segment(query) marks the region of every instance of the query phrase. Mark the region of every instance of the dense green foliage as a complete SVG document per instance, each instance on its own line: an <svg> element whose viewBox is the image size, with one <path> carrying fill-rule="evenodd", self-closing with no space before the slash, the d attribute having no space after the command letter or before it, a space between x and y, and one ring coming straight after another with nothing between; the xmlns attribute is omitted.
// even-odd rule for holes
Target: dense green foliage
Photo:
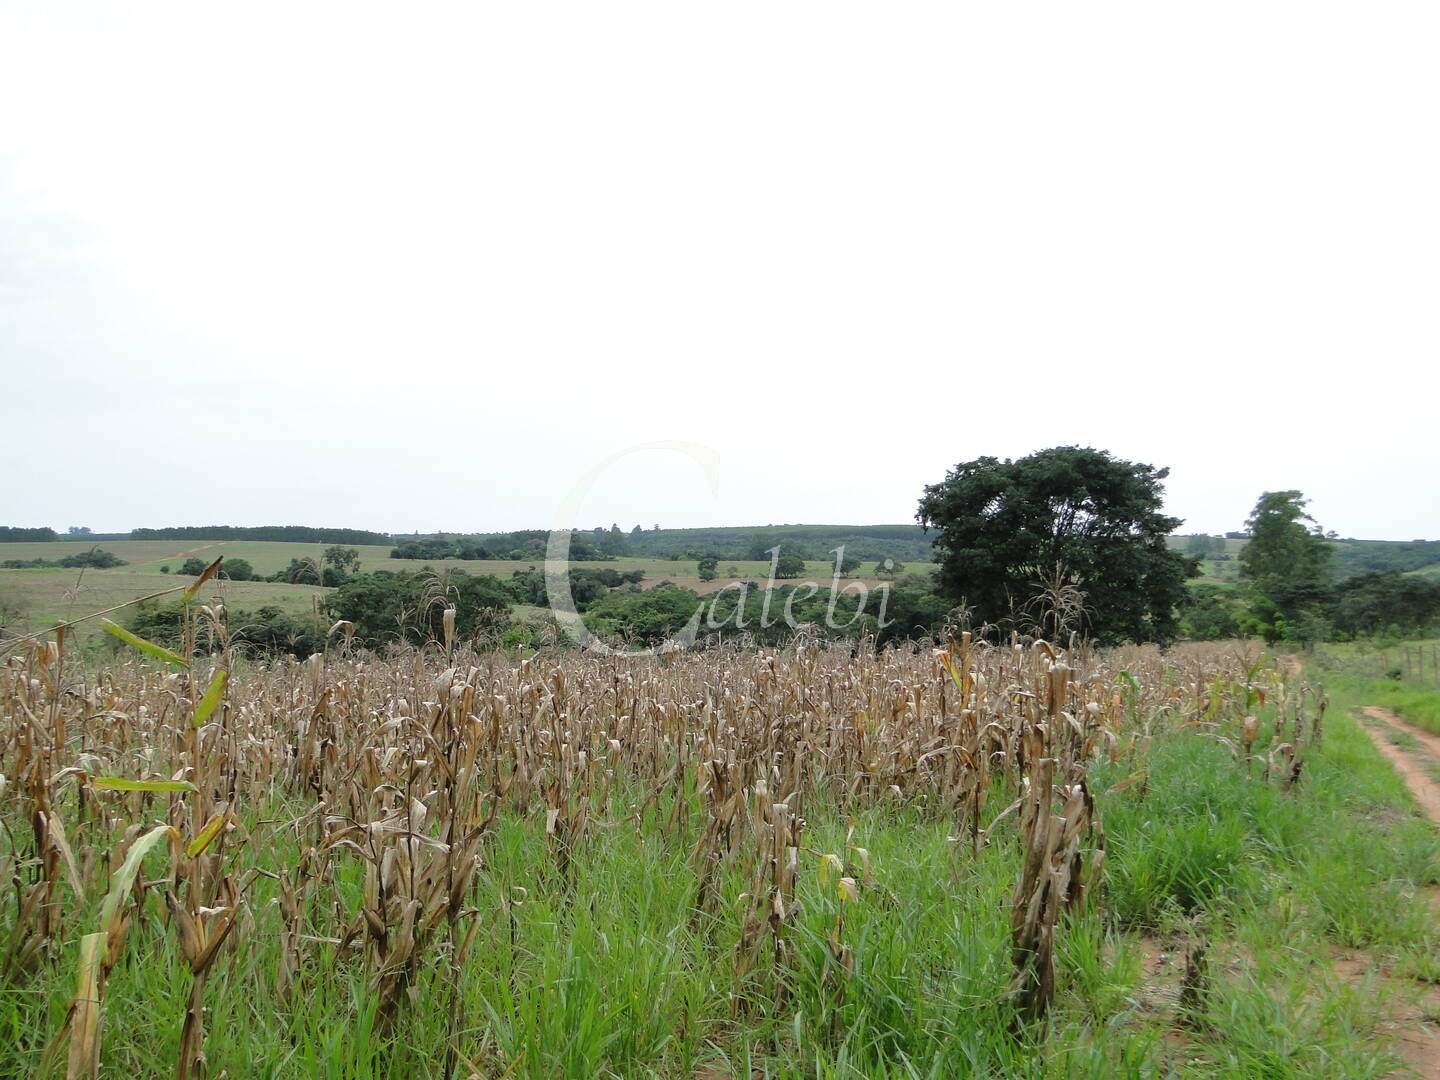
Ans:
<svg viewBox="0 0 1440 1080"><path fill-rule="evenodd" d="M322 561L325 567L343 574L352 574L360 572L360 553L356 548L337 545L332 545L323 550Z"/></svg>
<svg viewBox="0 0 1440 1080"><path fill-rule="evenodd" d="M1170 640L1177 631L1176 610L1186 597L1185 581L1195 570L1193 559L1169 549L1165 539L1181 522L1160 513L1166 470L1116 459L1104 450L1059 446L1014 461L985 457L956 465L941 483L927 486L916 517L923 526L937 530L935 547L942 593L970 608L973 623L1001 628L1042 629L1042 614L1078 600L1084 611L1073 628L1087 631L1101 642Z"/></svg>
<svg viewBox="0 0 1440 1080"><path fill-rule="evenodd" d="M381 572L351 578L326 599L326 609L331 618L352 624L355 643L371 648L398 641L418 645L445 640L443 622L445 609L455 610L455 633L457 640L472 641L483 633L503 628L512 599L501 583L489 575L471 575L456 571L445 573L423 572Z"/></svg>
<svg viewBox="0 0 1440 1080"><path fill-rule="evenodd" d="M1280 616L1292 620L1309 606L1313 599L1321 595L1330 578L1331 549L1318 525L1311 529L1303 523L1314 521L1304 510L1307 501L1299 491L1264 492L1246 522L1250 538L1240 554L1240 575L1271 602Z"/></svg>
<svg viewBox="0 0 1440 1080"><path fill-rule="evenodd" d="M77 553L55 560L38 559L24 560L6 560L0 564L0 568L9 569L85 568L96 569L107 569L127 565L126 561L111 552L100 549Z"/></svg>
<svg viewBox="0 0 1440 1080"><path fill-rule="evenodd" d="M550 534L541 530L527 530L514 533L477 536L443 536L419 537L405 541L391 550L390 558L418 560L482 560L496 558L544 560ZM616 542L607 533L595 538L584 532L571 532L569 558L573 561L599 561L617 557ZM623 546L623 537L618 544Z"/></svg>
<svg viewBox="0 0 1440 1080"><path fill-rule="evenodd" d="M28 528L9 526L0 526L0 543L9 542L45 542L57 540L58 536L54 529L48 527Z"/></svg>
<svg viewBox="0 0 1440 1080"><path fill-rule="evenodd" d="M288 615L276 607L267 605L254 611L238 610L228 613L227 624L232 644L239 653L253 657L291 656L302 659L325 649L327 629L314 618ZM155 601L145 601L136 606L128 621L129 629L140 637L173 650L181 649L184 630L185 609L179 602L160 604ZM209 653L220 644L209 632L207 622L196 619L193 649L198 653Z"/></svg>
<svg viewBox="0 0 1440 1080"><path fill-rule="evenodd" d="M1235 638L1242 636L1241 622L1248 610L1244 604L1242 595L1233 588L1203 583L1191 585L1190 594L1180 606L1180 635L1191 640L1213 641Z"/></svg>
<svg viewBox="0 0 1440 1080"><path fill-rule="evenodd" d="M1391 571L1408 572L1440 564L1440 540L1388 541L1363 541L1339 539L1330 541L1333 571L1335 578L1342 579L1367 573Z"/></svg>
<svg viewBox="0 0 1440 1080"><path fill-rule="evenodd" d="M315 558L305 557L301 558L292 558L288 566L267 578L268 581L291 584L312 585L324 585L322 568ZM337 585L338 580L333 579Z"/></svg>
<svg viewBox="0 0 1440 1080"><path fill-rule="evenodd" d="M397 559L441 560L454 559L469 561L489 559L493 557L489 549L470 538L421 538L406 541L391 550L390 557Z"/></svg>
<svg viewBox="0 0 1440 1080"><path fill-rule="evenodd" d="M258 576L249 561L245 559L228 557L223 561L220 573L225 578L235 581L247 581L258 580Z"/></svg>
<svg viewBox="0 0 1440 1080"><path fill-rule="evenodd" d="M337 528L319 528L299 525L242 527L214 525L161 528L157 529L143 528L132 530L128 538L136 540L243 540L301 542L322 544L383 545L393 543L390 535L364 530Z"/></svg>
<svg viewBox="0 0 1440 1080"><path fill-rule="evenodd" d="M1307 605L1293 619L1281 614L1275 601L1257 593L1257 585L1242 588L1196 583L1181 610L1183 637L1199 640L1218 640L1256 634L1272 641L1312 642L1330 640L1342 641L1371 636L1413 637L1425 634L1440 624L1440 580L1391 571L1350 577L1336 584L1317 587L1306 592Z"/></svg>
<svg viewBox="0 0 1440 1080"><path fill-rule="evenodd" d="M1404 572L1432 570L1440 566L1440 540L1388 541L1339 538L1327 533L1324 537L1324 546L1330 553L1331 580L1340 581L1366 573L1391 571ZM1203 556L1220 564L1239 561L1227 545L1226 537L1203 534L1171 535L1171 546L1188 554ZM1241 530L1226 534L1230 540L1248 542L1249 535Z"/></svg>
<svg viewBox="0 0 1440 1080"><path fill-rule="evenodd" d="M888 558L929 561L933 542L917 524L861 526L837 525L797 525L680 529L643 529L638 525L627 535L627 550L619 553L634 557L697 558L712 554L721 561L770 560L771 550L778 545L783 553L813 561L832 560L834 548L843 546L847 555L866 561Z"/></svg>
<svg viewBox="0 0 1440 1080"><path fill-rule="evenodd" d="M623 642L646 646L658 645L681 630L692 617L702 600L694 591L666 582L661 582L652 588L641 591L609 591L589 604L585 622L592 632L612 642Z"/></svg>
<svg viewBox="0 0 1440 1080"><path fill-rule="evenodd" d="M1182 608L1182 631L1187 637L1212 640L1247 635L1305 644L1375 635L1420 635L1440 621L1440 580L1392 570L1335 574L1334 561L1341 553L1388 548L1412 553L1401 565L1422 559L1430 545L1420 542L1404 546L1338 540L1326 535L1305 511L1306 499L1300 491L1263 492L1246 523L1248 539L1239 556L1240 587L1196 584ZM1378 557L1372 560L1383 564L1393 560Z"/></svg>
<svg viewBox="0 0 1440 1080"><path fill-rule="evenodd" d="M1346 579L1333 589L1326 616L1338 632L1349 637L1384 633L1409 634L1420 632L1440 622L1440 580L1423 578L1392 571L1387 573L1369 573Z"/></svg>
<svg viewBox="0 0 1440 1080"><path fill-rule="evenodd" d="M637 591L645 576L645 571L640 569L623 572L609 567L599 568L581 568L571 567L567 573L572 599L578 611L584 612L591 603L610 590L628 586ZM549 598L544 572L536 567L526 570L514 571L509 579L499 579L503 587L515 603L535 606L548 606Z"/></svg>
<svg viewBox="0 0 1440 1080"><path fill-rule="evenodd" d="M937 637L952 609L929 578L914 577L875 589L857 583L832 594L828 583L787 583L768 588L764 582L736 582L706 596L666 581L649 590L625 589L608 591L576 607L586 612L585 621L590 630L607 641L645 646L658 645L681 630L698 610L697 639L700 643L741 642L770 645L785 644L801 633L820 638L855 640L868 634L877 646L908 640Z"/></svg>

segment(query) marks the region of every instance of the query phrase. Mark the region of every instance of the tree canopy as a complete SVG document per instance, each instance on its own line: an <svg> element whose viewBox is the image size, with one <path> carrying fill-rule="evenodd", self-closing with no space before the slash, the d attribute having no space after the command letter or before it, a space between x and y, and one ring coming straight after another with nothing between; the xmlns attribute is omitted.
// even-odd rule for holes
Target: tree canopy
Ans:
<svg viewBox="0 0 1440 1080"><path fill-rule="evenodd" d="M1309 641L1328 633L1321 610L1329 601L1332 545L1305 510L1307 501L1299 490L1262 493L1245 525L1251 536L1239 556L1241 578L1248 582L1252 599L1251 606L1255 628L1270 642L1285 636Z"/></svg>
<svg viewBox="0 0 1440 1080"><path fill-rule="evenodd" d="M1167 548L1166 538L1181 522L1161 512L1166 469L1121 460L1102 450L1068 446L1048 449L1016 460L982 457L953 467L942 482L926 487L916 517L924 528L938 530L935 549L941 593L967 607L972 623L1053 633L1063 627L1047 621L1059 608L1084 609L1080 620L1061 620L1103 642L1169 640L1176 634L1176 611L1185 596L1185 580L1195 572L1195 560Z"/></svg>
<svg viewBox="0 0 1440 1080"><path fill-rule="evenodd" d="M1299 490L1262 493L1245 525L1250 536L1239 557L1242 576L1258 582L1326 582L1329 576L1331 548L1320 529L1305 510L1308 501ZM1310 522L1314 528L1307 528L1303 522Z"/></svg>

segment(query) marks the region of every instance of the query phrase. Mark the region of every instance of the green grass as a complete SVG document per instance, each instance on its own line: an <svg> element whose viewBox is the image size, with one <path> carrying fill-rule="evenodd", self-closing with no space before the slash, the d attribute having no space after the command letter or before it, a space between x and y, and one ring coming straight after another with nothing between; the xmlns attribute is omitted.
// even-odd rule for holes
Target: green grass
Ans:
<svg viewBox="0 0 1440 1080"><path fill-rule="evenodd" d="M1124 769L1097 768L1094 787L1108 837L1104 904L1058 930L1059 994L1049 1027L1017 1038L1009 1034L1008 902L1018 861L1013 816L977 861L950 840L947 816L889 804L860 813L851 843L868 848L874 879L851 904L820 881L818 855L804 853L789 959L770 958L738 985L731 966L746 878L726 875L715 915L694 919L695 880L686 843L666 843L653 811L639 827L591 828L568 877L561 877L546 851L543 810L501 819L468 902L479 912L476 941L459 979L431 951L393 1041L379 1037L359 958L315 943L298 992L285 1002L275 997L275 882L258 877L248 906L255 926L212 978L207 995L209 1070L233 1077L400 1077L437 1075L450 1024L447 1007L452 986L465 1073L523 1078L771 1076L775 1077L1214 1078L1382 1077L1395 1063L1372 1036L1383 1005L1383 987L1350 983L1330 971L1334 947L1370 949L1379 962L1426 971L1440 941L1419 889L1440 876L1440 837L1409 812L1407 791L1351 719L1342 693L1298 789L1288 795L1238 766L1224 746L1189 729L1161 734L1152 749L1149 784L1104 794ZM158 1076L173 1070L187 979L154 894L108 984L104 1074ZM1210 988L1194 1032L1177 1029L1174 1015L1146 1006L1138 933L1190 933L1203 925L1217 938ZM0 988L0 1075L30 1075L73 990L74 940L54 965L26 984ZM286 819L284 806L267 806L250 816L256 843L237 852L239 868L293 866L298 850L295 831L259 823ZM807 805L806 849L842 853L850 821L826 805ZM337 890L352 915L361 889L357 861L340 858ZM826 940L841 910L854 973L840 974ZM0 936L14 913L9 903L0 915Z"/></svg>
<svg viewBox="0 0 1440 1080"><path fill-rule="evenodd" d="M1319 679L1361 703L1384 707L1419 727L1440 735L1440 677L1435 666L1440 660L1440 641L1430 639L1417 641L1365 641L1319 646L1306 666L1312 677Z"/></svg>
<svg viewBox="0 0 1440 1080"><path fill-rule="evenodd" d="M22 617L6 625L19 633L40 630L59 622L79 618L169 588L182 588L194 579L124 567L107 570L14 570L0 570L0 603L20 612ZM293 614L307 613L326 591L317 587L261 582L225 582L206 586L204 596L223 595L231 610L251 610L271 604ZM79 640L95 639L100 633L98 620L91 620L74 628Z"/></svg>
<svg viewBox="0 0 1440 1080"><path fill-rule="evenodd" d="M1363 703L1383 707L1411 723L1430 732L1440 734L1440 690L1396 680L1350 675L1335 675L1327 679L1327 686Z"/></svg>

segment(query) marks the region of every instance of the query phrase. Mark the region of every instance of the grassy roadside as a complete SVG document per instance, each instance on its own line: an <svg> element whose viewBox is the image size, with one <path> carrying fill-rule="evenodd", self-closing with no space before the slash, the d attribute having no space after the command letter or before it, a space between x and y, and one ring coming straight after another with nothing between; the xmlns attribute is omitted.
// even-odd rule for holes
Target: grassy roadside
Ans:
<svg viewBox="0 0 1440 1080"><path fill-rule="evenodd" d="M1419 727L1440 735L1440 687L1428 680L1394 678L1400 669L1396 653L1403 645L1384 650L1364 649L1352 645L1322 647L1306 665L1312 679L1320 680L1344 701L1384 707ZM1433 642L1414 643L1416 652L1436 648ZM1375 673L1387 669L1392 677L1382 677Z"/></svg>
<svg viewBox="0 0 1440 1080"><path fill-rule="evenodd" d="M1364 704L1377 705L1388 709L1409 722L1430 732L1440 734L1440 691L1399 681L1351 676L1341 676L1330 681L1336 690L1344 693L1347 698L1362 699Z"/></svg>

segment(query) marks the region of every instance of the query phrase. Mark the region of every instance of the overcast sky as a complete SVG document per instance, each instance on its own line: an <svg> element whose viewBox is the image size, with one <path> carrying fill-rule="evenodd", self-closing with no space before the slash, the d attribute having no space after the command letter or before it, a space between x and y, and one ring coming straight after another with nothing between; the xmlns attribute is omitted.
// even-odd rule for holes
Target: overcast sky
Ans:
<svg viewBox="0 0 1440 1080"><path fill-rule="evenodd" d="M581 526L910 521L920 492L957 462L1078 442L1170 469L1168 508L1196 532L1238 529L1262 490L1302 489L1322 526L1369 539L1440 538L1436 422L1440 284L1440 9L1433 4L690 4L81 4L0 2L0 524L111 529L179 524L305 523L402 532L549 526L585 475L630 446L679 440L713 449L714 490L698 461L674 449L633 452L600 474L582 502Z"/></svg>

